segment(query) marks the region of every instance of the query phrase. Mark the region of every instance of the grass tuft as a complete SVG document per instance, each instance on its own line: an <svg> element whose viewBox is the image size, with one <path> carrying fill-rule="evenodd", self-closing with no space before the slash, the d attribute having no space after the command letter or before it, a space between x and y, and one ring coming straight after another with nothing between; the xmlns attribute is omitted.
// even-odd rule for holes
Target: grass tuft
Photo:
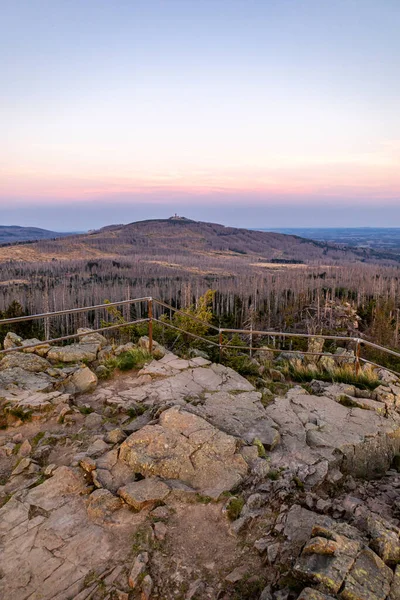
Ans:
<svg viewBox="0 0 400 600"><path fill-rule="evenodd" d="M288 362L283 365L283 371L286 377L300 383L306 383L316 379L328 382L350 384L362 389L368 389L373 390L380 385L380 381L376 376L373 371L363 371L358 374L355 373L354 366L349 364L335 367L334 369L328 370L315 365L305 365L299 362Z"/></svg>

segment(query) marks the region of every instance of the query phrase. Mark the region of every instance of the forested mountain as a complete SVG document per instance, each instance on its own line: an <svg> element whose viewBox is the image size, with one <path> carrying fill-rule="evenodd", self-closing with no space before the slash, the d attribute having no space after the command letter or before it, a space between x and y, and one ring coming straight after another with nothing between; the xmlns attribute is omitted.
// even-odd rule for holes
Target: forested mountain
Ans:
<svg viewBox="0 0 400 600"><path fill-rule="evenodd" d="M217 224L197 222L179 218L156 220L107 227L87 234L0 248L0 311L11 317L15 307L7 312L13 302L19 302L22 311L33 313L102 303L106 298L113 301L151 295L179 307L191 305L208 289L216 290L213 309L217 319L228 326L241 327L250 320L264 328L321 330L325 321L329 302L349 302L362 316L361 327L373 327L379 314L379 328L388 327L387 334L397 340L400 302L400 269L396 257L367 249L344 248L287 235L226 227ZM141 316L139 307L134 316ZM97 317L92 324L99 324Z"/></svg>
<svg viewBox="0 0 400 600"><path fill-rule="evenodd" d="M64 233L56 232L34 227L8 226L0 225L0 244L13 244L19 242L32 241L46 239L61 238L70 235L69 233Z"/></svg>
<svg viewBox="0 0 400 600"><path fill-rule="evenodd" d="M243 263L264 262L302 263L315 264L319 263L334 264L341 262L375 262L381 258L376 252L366 249L346 249L292 235L235 228L212 223L198 222L183 218L174 217L166 220L149 220L123 225L113 225L85 234L68 236L69 239L43 240L25 247L0 249L0 260L14 260L35 261L81 259L93 257L102 258L137 256L150 257L159 256L165 259L176 255L190 257L192 262L204 265L214 259L230 264L233 259L240 257Z"/></svg>

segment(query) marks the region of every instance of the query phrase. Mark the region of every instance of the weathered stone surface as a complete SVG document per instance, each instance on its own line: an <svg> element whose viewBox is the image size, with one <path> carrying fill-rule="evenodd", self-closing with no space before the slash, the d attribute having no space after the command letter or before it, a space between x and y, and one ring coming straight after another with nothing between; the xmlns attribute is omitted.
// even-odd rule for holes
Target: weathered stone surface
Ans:
<svg viewBox="0 0 400 600"><path fill-rule="evenodd" d="M117 428L107 432L105 436L105 440L107 443L116 444L123 442L126 438L127 437L125 433L119 428Z"/></svg>
<svg viewBox="0 0 400 600"><path fill-rule="evenodd" d="M10 348L18 347L22 346L23 342L23 338L12 332L8 332L4 339L3 346L5 350L12 349Z"/></svg>
<svg viewBox="0 0 400 600"><path fill-rule="evenodd" d="M102 424L103 418L99 413L93 412L86 416L85 423L85 424L88 429L95 429L100 428Z"/></svg>
<svg viewBox="0 0 400 600"><path fill-rule="evenodd" d="M39 356L32 354L25 354L22 352L10 352L9 354L5 355L0 362L0 370L9 369L17 367L32 373L38 373L46 371L47 369L51 367L50 363L45 359Z"/></svg>
<svg viewBox="0 0 400 600"><path fill-rule="evenodd" d="M105 441L101 439L97 439L90 445L86 451L87 455L92 458L96 458L100 456L106 452L110 449L110 447Z"/></svg>
<svg viewBox="0 0 400 600"><path fill-rule="evenodd" d="M123 487L118 490L118 495L122 497L125 501L127 503L137 510L140 510L153 504L164 501L170 492L171 491L168 485L161 481L155 478L146 478L139 481L132 482Z"/></svg>
<svg viewBox="0 0 400 600"><path fill-rule="evenodd" d="M149 558L147 552L142 552L137 556L130 572L128 581L131 588L134 589L137 585L139 577L145 572L146 568Z"/></svg>
<svg viewBox="0 0 400 600"><path fill-rule="evenodd" d="M390 600L400 600L400 566L398 565L395 570L393 579L390 590L389 599Z"/></svg>
<svg viewBox="0 0 400 600"><path fill-rule="evenodd" d="M389 593L393 577L393 573L375 553L367 548L359 553L350 572L347 577L341 595L342 600L385 600Z"/></svg>
<svg viewBox="0 0 400 600"><path fill-rule="evenodd" d="M304 548L303 551L294 568L294 572L301 580L320 585L323 591L337 594L344 581L347 574L353 565L355 557L361 548L360 543L349 539L330 530L326 530L326 537L317 536L311 538Z"/></svg>
<svg viewBox="0 0 400 600"><path fill-rule="evenodd" d="M120 447L120 459L130 465L135 472L139 472L146 476L158 475L166 479L178 479L211 497L218 497L224 491L228 491L240 483L247 472L247 464L237 452L237 443L234 438L218 430L202 418L175 407L162 413L158 425L148 426L132 434Z"/></svg>
<svg viewBox="0 0 400 600"><path fill-rule="evenodd" d="M24 490L9 500L0 510L0 536L1 560L0 597L18 600L65 600L75 598L87 587L86 578L93 574L101 573L124 560L130 551L131 544L118 533L92 522L88 517L85 500L87 489L83 476L66 467L59 467L54 473L53 477L31 490ZM115 497L116 503L121 501Z"/></svg>
<svg viewBox="0 0 400 600"><path fill-rule="evenodd" d="M118 356L123 353L135 349L135 345L131 342L128 342L128 343L121 345L117 346L114 351L115 356Z"/></svg>
<svg viewBox="0 0 400 600"><path fill-rule="evenodd" d="M334 597L323 593L311 588L305 588L301 593L299 597L298 596L298 600L334 600Z"/></svg>
<svg viewBox="0 0 400 600"><path fill-rule="evenodd" d="M19 456L23 457L27 457L31 454L32 448L31 443L30 445L29 440L26 439L22 444L18 452Z"/></svg>
<svg viewBox="0 0 400 600"><path fill-rule="evenodd" d="M87 509L89 518L94 519L109 519L113 513L122 507L122 503L120 499L112 494L108 489L96 489L89 497Z"/></svg>
<svg viewBox="0 0 400 600"><path fill-rule="evenodd" d="M97 377L88 367L84 367L78 370L71 376L71 381L77 393L87 393L92 391L96 388L98 381Z"/></svg>
<svg viewBox="0 0 400 600"><path fill-rule="evenodd" d="M371 541L370 546L380 557L387 565L394 565L400 562L400 549L399 532L392 529L382 518L369 516L367 519L367 526L368 532L371 537Z"/></svg>
<svg viewBox="0 0 400 600"><path fill-rule="evenodd" d="M350 473L354 476L369 478L383 474L389 468L392 458L398 451L400 444L400 419L396 416L390 416L386 418L371 411L343 406L331 398L287 393L286 398L280 398L266 407L266 413L278 426L282 441L271 454L271 466L290 468L306 485L312 486L324 481L330 469L339 469L344 473Z"/></svg>
<svg viewBox="0 0 400 600"><path fill-rule="evenodd" d="M126 410L139 404L143 404L147 407L180 405L185 407L188 402L198 403L207 392L225 392L254 391L254 387L245 379L231 369L223 366L213 364L208 367L209 362L200 357L188 360L178 359L175 355L168 353L159 361L154 360L139 372L139 379L146 377L148 382L142 381L140 386L133 386L128 390L120 391L117 395L106 398L106 403L112 406L116 406L121 410Z"/></svg>
<svg viewBox="0 0 400 600"><path fill-rule="evenodd" d="M240 437L250 443L256 438L260 440L267 448L275 447L279 441L279 434L277 430L278 426L267 415L265 409L261 403L261 394L254 392L245 392L233 395L226 392L220 392L213 394L206 394L204 403L189 409L191 411L205 418L215 426L229 434Z"/></svg>
<svg viewBox="0 0 400 600"><path fill-rule="evenodd" d="M93 344L85 344L82 343L63 347L53 346L46 356L48 360L55 363L61 362L68 363L76 363L85 360L89 362L96 361L97 353L100 347L99 343Z"/></svg>
<svg viewBox="0 0 400 600"><path fill-rule="evenodd" d="M45 373L31 373L19 367L15 367L11 368L7 368L0 372L0 384L1 396L4 390L13 390L19 388L25 390L30 390L36 392L45 392L52 391L57 381L55 378L50 376Z"/></svg>

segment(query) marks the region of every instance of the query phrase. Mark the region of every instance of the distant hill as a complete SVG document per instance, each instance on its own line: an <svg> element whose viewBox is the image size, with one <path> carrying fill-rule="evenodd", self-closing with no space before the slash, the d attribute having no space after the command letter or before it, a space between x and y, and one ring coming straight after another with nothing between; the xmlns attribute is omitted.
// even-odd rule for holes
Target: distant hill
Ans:
<svg viewBox="0 0 400 600"><path fill-rule="evenodd" d="M353 298L361 294L364 299L387 288L391 294L399 285L399 255L382 254L373 249L349 248L274 232L254 231L175 217L171 219L148 220L124 225L108 226L96 231L55 239L49 239L0 247L0 310L4 310L15 299L30 312L45 312L49 304L54 309L103 303L105 299L116 300L153 295L177 306L187 306L208 289L218 290L218 314L229 317L228 324L242 325L252 306L266 315L273 315L265 326L292 327L300 319L299 312L315 302L317 290L325 290L329 297ZM139 305L129 313L131 317L144 316ZM43 290L48 290L49 303Z"/></svg>
<svg viewBox="0 0 400 600"><path fill-rule="evenodd" d="M218 267L231 271L233 257L243 265L248 264L250 268L272 266L278 264L323 264L330 265L354 262L376 262L383 258L375 250L339 247L325 242L312 240L293 235L228 227L219 224L195 221L180 217L140 221L125 225L112 225L84 234L75 235L61 234L33 228L2 228L13 230L14 241L22 241L24 236L41 236L40 240L27 246L20 245L16 248L0 248L0 259L34 261L84 259L96 258L100 259L140 257L144 260L167 260L175 264L191 262L192 267L198 266L204 269L206 263L214 269L218 260Z"/></svg>
<svg viewBox="0 0 400 600"><path fill-rule="evenodd" d="M0 244L11 244L21 242L32 241L65 237L72 234L68 233L61 233L33 227L13 226L4 226L0 225Z"/></svg>

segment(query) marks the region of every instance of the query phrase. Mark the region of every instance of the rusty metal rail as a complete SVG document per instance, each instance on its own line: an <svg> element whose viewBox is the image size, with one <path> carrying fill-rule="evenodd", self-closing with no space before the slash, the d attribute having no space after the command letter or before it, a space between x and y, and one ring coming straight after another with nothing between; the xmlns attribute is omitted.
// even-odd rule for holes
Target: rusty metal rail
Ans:
<svg viewBox="0 0 400 600"><path fill-rule="evenodd" d="M355 344L355 353L354 362L357 375L363 362L378 367L382 367L399 376L400 373L361 357L361 349L362 345L400 359L400 353L358 337L326 335L241 329L221 328L203 321L187 312L172 306L163 301L148 297L144 297L115 302L111 302L102 304L18 317L0 320L0 327L28 321L39 320L48 320L55 317L85 313L98 310L106 310L113 307L127 306L139 303L147 303L147 317L139 319L108 325L91 331L97 333L124 328L148 322L149 351L153 350L153 323L169 328L193 338L204 342L210 346L218 347L221 360L223 352L232 349L249 350L251 355L253 351L304 355L334 358L334 355L328 353L297 350L278 349L274 347L253 347L253 338L257 337L310 339L319 337L328 340ZM155 314L155 306L185 317L191 321L202 325L208 330L215 331L218 342L185 330L160 319ZM21 351L41 346L45 344L52 344L81 338L84 333L68 335L42 341L40 343L0 350L0 356L9 352ZM229 340L224 340L224 334L233 334L246 335L250 337L250 346L241 346L229 344Z"/></svg>

